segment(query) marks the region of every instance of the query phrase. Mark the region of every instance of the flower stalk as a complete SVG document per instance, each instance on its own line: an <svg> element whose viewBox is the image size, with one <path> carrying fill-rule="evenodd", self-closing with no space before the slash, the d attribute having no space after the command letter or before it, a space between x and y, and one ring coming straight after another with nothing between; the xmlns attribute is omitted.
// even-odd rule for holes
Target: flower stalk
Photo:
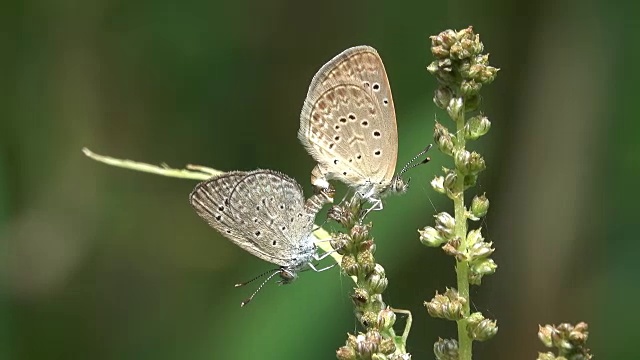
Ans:
<svg viewBox="0 0 640 360"><path fill-rule="evenodd" d="M328 214L329 218L337 222L346 230L342 233L332 234L331 246L343 257L340 265L344 273L355 279L355 286L351 297L356 317L364 328L366 332L355 335L349 334L345 345L338 349L336 354L338 359L343 360L368 359L407 359L411 357L406 351L406 342L411 323L411 312L391 308L384 303L382 295L388 284L384 268L375 261L374 255L376 246L373 238L370 233L371 224L363 224L361 215L363 211L362 207L365 202L358 196L353 196L351 199L331 208ZM396 321L396 313L408 315L404 333L400 336L396 336L393 326Z"/></svg>
<svg viewBox="0 0 640 360"><path fill-rule="evenodd" d="M434 139L443 154L452 157L454 169L443 168L443 176L438 176L430 183L434 189L450 198L454 205L454 214L442 213L436 215L435 226L419 230L421 243L433 247L441 246L444 251L455 259L457 284L456 289L447 289L443 296L438 294L425 304L430 315L456 321L458 332L458 340L439 340L433 347L437 359L449 359L470 360L472 356L472 342L488 340L496 334L497 326L494 320L487 319L480 313L470 313L470 285L479 285L483 276L492 274L498 266L489 257L493 252L492 243L484 241L480 228L469 230L467 220L478 221L488 212L489 201L485 195L475 196L468 209L464 201L465 190L475 185L478 176L486 167L484 158L478 152L466 150L467 141L475 140L487 134L491 125L487 117L481 114L473 116L481 104L480 89L495 79L498 69L488 65L488 55L483 54L484 46L472 27L460 31L446 30L431 38L431 51L436 59L426 69L436 77L439 85L434 94L433 102L445 111L453 123L455 131L451 132L446 125L436 122L434 132Z"/></svg>

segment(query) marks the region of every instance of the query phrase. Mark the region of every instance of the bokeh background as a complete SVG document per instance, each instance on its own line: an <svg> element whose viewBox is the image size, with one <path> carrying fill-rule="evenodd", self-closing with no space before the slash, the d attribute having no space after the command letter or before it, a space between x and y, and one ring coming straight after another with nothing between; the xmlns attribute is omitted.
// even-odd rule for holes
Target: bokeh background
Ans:
<svg viewBox="0 0 640 360"><path fill-rule="evenodd" d="M447 124L444 113L431 103L435 81L424 69L431 60L428 37L444 29L474 26L491 55L491 64L502 69L495 83L483 89L483 109L493 123L492 132L471 146L485 154L488 166L474 191L487 193L491 203L484 236L495 243L498 272L472 291L474 308L498 320L500 331L493 341L475 344L476 359L532 359L543 349L536 336L537 324L588 321L591 331L590 346L599 359L637 358L638 236L636 179L640 168L637 111L640 53L637 3L598 0L488 1L255 1L23 1L3 2L0 101L0 358L6 359L332 359L348 333L357 329L349 299L350 281L334 270L318 274L309 272L292 286L267 286L247 308L238 305L258 285L237 289L232 286L270 268L221 237L196 216L186 201L195 181L166 178L104 166L81 155L83 145L103 154L180 167L189 162L225 170L267 168L283 171L299 180L310 195L309 173L314 164L296 138L299 112L311 78L321 65L348 46L367 44L379 49L393 88L399 128L400 164L431 142L435 117ZM385 210L371 215L378 245L377 260L385 266L390 283L384 299L393 306L412 310L415 318L408 345L415 359L433 359L432 342L455 334L454 323L428 318L422 302L455 283L452 259L419 243L417 229L432 223L434 212L451 210L450 201L434 192L427 183L449 159L432 150L432 164L413 169L410 193L387 199Z"/></svg>

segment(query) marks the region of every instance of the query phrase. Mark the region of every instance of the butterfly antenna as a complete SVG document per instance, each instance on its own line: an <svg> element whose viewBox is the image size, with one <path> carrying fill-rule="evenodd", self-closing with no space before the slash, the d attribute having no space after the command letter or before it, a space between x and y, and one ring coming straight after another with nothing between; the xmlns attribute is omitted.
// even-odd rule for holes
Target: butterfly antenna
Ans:
<svg viewBox="0 0 640 360"><path fill-rule="evenodd" d="M260 278L277 270L278 271L281 269L277 269L275 270L269 270L247 281L242 283L238 283L233 286L235 287L239 287L244 286Z"/></svg>
<svg viewBox="0 0 640 360"><path fill-rule="evenodd" d="M237 287L243 286L267 274L271 272L271 275L268 276L266 280L261 283L258 288L254 291L252 295L241 303L241 307L243 307L251 301L255 296L263 287L267 282L271 280L274 276L278 274L283 270L279 269L276 270L271 270L260 275L246 282L234 285Z"/></svg>
<svg viewBox="0 0 640 360"><path fill-rule="evenodd" d="M423 161L417 163L413 163L428 151L433 146L430 143L427 147L411 159L401 170L399 174L400 175L404 174L407 171L419 165L427 163L431 160L430 157L426 157Z"/></svg>

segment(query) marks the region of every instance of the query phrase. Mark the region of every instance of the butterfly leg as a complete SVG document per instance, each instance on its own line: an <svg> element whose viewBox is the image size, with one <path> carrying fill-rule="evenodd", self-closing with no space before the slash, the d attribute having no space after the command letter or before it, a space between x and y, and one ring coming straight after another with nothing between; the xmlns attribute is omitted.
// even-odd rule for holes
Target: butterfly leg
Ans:
<svg viewBox="0 0 640 360"><path fill-rule="evenodd" d="M321 255L316 254L315 253L313 257L315 259L313 260L320 261L329 256L335 252L336 252L335 250L331 250L331 251L326 252Z"/></svg>
<svg viewBox="0 0 640 360"><path fill-rule="evenodd" d="M370 197L369 200L372 204L373 205L366 210L365 210L360 219L364 219L371 211L378 211L383 209L383 203L381 199L380 198L376 198Z"/></svg>
<svg viewBox="0 0 640 360"><path fill-rule="evenodd" d="M319 269L316 268L313 264L309 263L308 264L308 265L312 270L316 272L320 272L331 269L332 268L336 265L338 264L336 263L335 263L329 266Z"/></svg>

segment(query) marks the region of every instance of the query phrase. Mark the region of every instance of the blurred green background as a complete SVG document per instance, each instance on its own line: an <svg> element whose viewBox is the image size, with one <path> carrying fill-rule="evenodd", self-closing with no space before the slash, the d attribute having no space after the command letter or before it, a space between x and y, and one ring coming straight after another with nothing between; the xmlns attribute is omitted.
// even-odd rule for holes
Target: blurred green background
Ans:
<svg viewBox="0 0 640 360"><path fill-rule="evenodd" d="M356 325L349 299L350 281L334 270L318 274L307 272L292 286L267 286L247 308L238 306L258 285L237 289L232 286L272 267L244 252L209 228L191 209L186 198L196 182L159 177L105 166L85 158L80 150L84 145L99 153L180 167L191 162L224 170L266 168L280 170L298 179L310 195L309 173L314 164L297 140L298 117L311 77L321 65L348 46L367 44L376 47L384 60L393 90L399 128L400 165L431 141L435 116L448 125L445 115L431 103L435 81L424 69L431 60L428 37L448 28L475 27L491 56L491 64L502 69L495 83L483 89L484 111L493 123L492 132L471 146L486 155L488 168L473 191L486 193L492 203L484 236L495 243L498 272L472 291L473 307L499 321L498 337L473 347L477 359L534 359L543 348L536 337L537 324L588 321L591 332L590 346L599 359L637 358L638 289L637 176L640 169L637 112L639 6L636 2L588 1L343 1L255 0L219 1L3 1L0 115L0 359L331 359ZM452 204L427 184L449 159L432 150L432 164L413 169L410 194L388 198L384 210L371 215L378 246L377 259L386 269L390 284L384 296L389 305L413 310L414 322L408 346L415 359L433 359L432 342L456 334L452 323L427 317L422 302L455 283L452 259L419 243L417 229L432 223L435 211L449 211Z"/></svg>

